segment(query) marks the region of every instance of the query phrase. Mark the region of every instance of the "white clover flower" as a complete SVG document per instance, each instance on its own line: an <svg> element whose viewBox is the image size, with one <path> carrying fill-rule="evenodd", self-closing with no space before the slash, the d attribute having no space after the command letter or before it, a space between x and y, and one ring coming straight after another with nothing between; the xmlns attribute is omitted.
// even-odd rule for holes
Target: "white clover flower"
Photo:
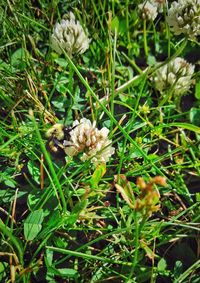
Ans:
<svg viewBox="0 0 200 283"><path fill-rule="evenodd" d="M192 76L194 72L194 66L183 59L179 57L176 58L157 70L154 78L155 86L160 92L162 92L173 88L174 90L174 94L177 95L182 95L186 93L189 89L192 83Z"/></svg>
<svg viewBox="0 0 200 283"><path fill-rule="evenodd" d="M73 54L81 54L85 52L89 47L90 40L88 37L87 31L85 32L82 27L79 21L76 21L74 14L71 11L70 13L66 15L64 19L62 19L60 23L56 23L55 27L54 25L53 33L51 37L51 46L58 54L62 54L62 49L64 49L67 54L68 54L71 58Z"/></svg>
<svg viewBox="0 0 200 283"><path fill-rule="evenodd" d="M157 6L152 3L152 1L145 1L145 2L139 5L138 4L138 8L140 12L143 19L148 20L153 20L157 17L158 13L157 10Z"/></svg>
<svg viewBox="0 0 200 283"><path fill-rule="evenodd" d="M174 33L174 34L178 35L182 33L194 40L196 36L200 35L200 0L178 0L178 2L173 2L168 12L167 22L171 28L171 29Z"/></svg>
<svg viewBox="0 0 200 283"><path fill-rule="evenodd" d="M108 139L108 135L109 131L105 126L100 131L96 126L96 122L91 123L89 119L83 118L79 121L77 120L73 122L72 129L69 134L70 134L70 139L65 141L63 145L66 154L70 156L74 156L79 153L83 153L81 160L84 161L92 158L91 160L93 164L97 164L103 162L108 162L115 149L111 145L112 141Z"/></svg>
<svg viewBox="0 0 200 283"><path fill-rule="evenodd" d="M164 5L166 5L166 0L151 0L153 5L155 5L157 7L157 11L161 13L162 12L163 12Z"/></svg>

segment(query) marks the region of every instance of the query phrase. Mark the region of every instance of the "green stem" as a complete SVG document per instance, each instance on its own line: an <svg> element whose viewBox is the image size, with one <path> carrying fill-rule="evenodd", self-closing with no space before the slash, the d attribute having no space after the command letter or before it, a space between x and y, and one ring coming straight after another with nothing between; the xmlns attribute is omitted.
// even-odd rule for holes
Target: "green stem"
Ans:
<svg viewBox="0 0 200 283"><path fill-rule="evenodd" d="M130 56L130 52L131 42L130 38L129 25L129 0L126 0L126 28L127 34L128 48L128 56Z"/></svg>
<svg viewBox="0 0 200 283"><path fill-rule="evenodd" d="M66 50L62 49L63 53L71 66L72 66L74 70L78 76L80 80L86 88L91 94L94 99L98 102L102 109L113 122L116 126L117 125L119 129L123 134L127 138L143 157L146 162L147 162L156 170L157 174L162 175L160 176L165 176L165 175L148 157L148 156L140 147L130 136L126 131L118 122L110 112L98 98L87 82L83 77L68 55L65 51Z"/></svg>
<svg viewBox="0 0 200 283"><path fill-rule="evenodd" d="M139 237L141 230L140 226L138 224L138 219L137 215L138 216L136 211L135 211L134 215L134 219L135 235L135 240L134 242L135 250L133 262L130 272L129 276L125 283L126 283L130 282L130 278L131 280L134 273L136 264L137 264L138 259L139 243ZM142 221L141 225L143 223Z"/></svg>
<svg viewBox="0 0 200 283"><path fill-rule="evenodd" d="M22 245L18 239L13 235L8 227L3 223L1 219L0 220L0 232L1 230L3 234L8 237L15 247L18 252L19 260L21 265L23 266L24 262L23 261L23 252Z"/></svg>
<svg viewBox="0 0 200 283"><path fill-rule="evenodd" d="M35 129L37 137L38 137L39 143L45 158L49 167L49 169L53 177L53 179L55 182L55 186L59 193L62 205L63 211L65 214L67 210L67 207L64 195L58 178L54 168L50 157L47 151L41 136L39 130L37 126L37 124L33 115L31 116L30 116L33 122Z"/></svg>
<svg viewBox="0 0 200 283"><path fill-rule="evenodd" d="M143 28L144 42L144 50L146 58L148 58L148 52L147 37L146 22L146 21L144 18L143 24Z"/></svg>
<svg viewBox="0 0 200 283"><path fill-rule="evenodd" d="M75 251L59 248L51 246L46 246L46 250L47 249L57 252L65 254L72 256L79 257L91 260L97 260L114 264L124 265L127 266L131 266L131 264L132 263L108 258L104 258L99 256L83 253Z"/></svg>
<svg viewBox="0 0 200 283"><path fill-rule="evenodd" d="M74 71L72 67L70 65L69 68L69 82L68 86L70 93L73 93L73 81Z"/></svg>
<svg viewBox="0 0 200 283"><path fill-rule="evenodd" d="M114 115L114 104L115 88L115 59L116 49L117 35L117 31L115 28L114 45L112 50L112 40L110 36L111 53L111 95L110 106L112 115ZM112 131L113 127L113 122L111 119L111 123L110 128Z"/></svg>

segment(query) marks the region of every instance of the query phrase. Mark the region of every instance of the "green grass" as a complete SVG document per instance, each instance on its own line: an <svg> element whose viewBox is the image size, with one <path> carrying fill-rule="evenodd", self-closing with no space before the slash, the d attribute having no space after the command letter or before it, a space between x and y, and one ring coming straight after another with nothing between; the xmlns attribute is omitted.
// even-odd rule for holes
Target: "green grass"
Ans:
<svg viewBox="0 0 200 283"><path fill-rule="evenodd" d="M0 40L0 175L0 258L0 282L124 282L128 283L139 282L190 282L195 283L199 282L199 221L199 203L200 199L199 182L200 165L199 156L200 123L198 43L187 40L182 36L174 36L169 30L166 20L165 12L158 15L154 22L143 21L138 14L137 7L139 1L45 1L7 1L0 2L1 35ZM47 140L45 133L53 123L61 122L68 126L72 125L73 121L83 117L96 121L99 129L105 126L110 130L109 136L115 149L115 153L106 165L102 164L94 168L90 161L83 162L77 157L54 158L49 152L46 146ZM52 51L49 40L54 25L68 11L73 11L83 26L87 28L91 40L90 47L84 54L70 58L65 54L59 55ZM187 94L177 99L171 95L174 89L162 94L156 90L152 79L157 69L178 56L182 57L195 64L194 83ZM163 186L156 182L151 189L151 183L157 175L165 178L167 185ZM143 178L150 193L143 193L142 188L137 184L139 176ZM138 208L138 202L143 207Z"/></svg>

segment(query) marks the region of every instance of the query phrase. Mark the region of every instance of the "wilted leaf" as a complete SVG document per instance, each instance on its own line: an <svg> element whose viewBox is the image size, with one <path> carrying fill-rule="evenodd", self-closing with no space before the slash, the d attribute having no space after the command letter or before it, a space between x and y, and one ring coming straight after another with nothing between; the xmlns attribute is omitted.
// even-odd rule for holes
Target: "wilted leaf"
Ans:
<svg viewBox="0 0 200 283"><path fill-rule="evenodd" d="M119 176L117 175L116 174L114 179L115 181L115 186L117 190L121 195L122 197L131 208L134 208L134 196L132 188L130 183L127 179L125 175L120 174Z"/></svg>

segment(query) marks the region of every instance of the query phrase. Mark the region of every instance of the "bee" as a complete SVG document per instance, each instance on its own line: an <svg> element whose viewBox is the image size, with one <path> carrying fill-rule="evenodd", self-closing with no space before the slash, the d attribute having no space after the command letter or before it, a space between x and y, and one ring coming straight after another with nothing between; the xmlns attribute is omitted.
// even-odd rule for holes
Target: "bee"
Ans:
<svg viewBox="0 0 200 283"><path fill-rule="evenodd" d="M70 132L77 126L71 127L66 127L62 124L57 123L54 125L47 131L46 136L48 138L47 145L47 149L51 152L54 157L64 157L65 155L63 143L67 140L70 140Z"/></svg>

